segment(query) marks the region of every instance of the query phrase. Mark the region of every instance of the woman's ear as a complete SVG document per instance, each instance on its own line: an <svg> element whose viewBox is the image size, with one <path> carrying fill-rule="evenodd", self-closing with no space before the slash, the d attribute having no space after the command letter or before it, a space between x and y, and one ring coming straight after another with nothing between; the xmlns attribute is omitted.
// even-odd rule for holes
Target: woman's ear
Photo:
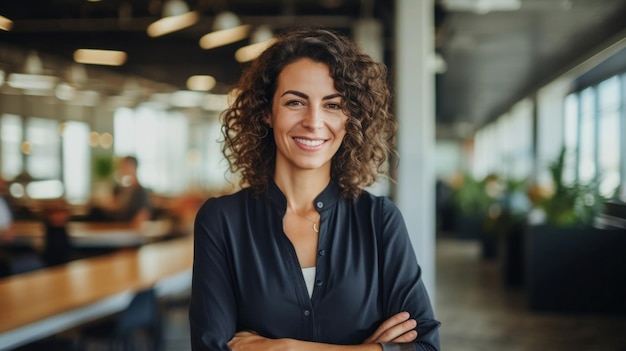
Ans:
<svg viewBox="0 0 626 351"><path fill-rule="evenodd" d="M272 128L272 126L271 119L269 115L268 115L264 117L263 116L263 121L270 127L268 128Z"/></svg>

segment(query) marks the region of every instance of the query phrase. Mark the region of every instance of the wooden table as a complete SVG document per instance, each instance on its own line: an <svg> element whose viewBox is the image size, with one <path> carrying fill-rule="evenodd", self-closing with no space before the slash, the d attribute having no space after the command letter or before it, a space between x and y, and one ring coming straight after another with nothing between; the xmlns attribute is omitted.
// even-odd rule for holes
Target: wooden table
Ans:
<svg viewBox="0 0 626 351"><path fill-rule="evenodd" d="M67 231L73 246L79 248L108 247L122 247L137 246L158 240L166 235L171 233L172 229L172 222L165 220L158 220L156 221L147 221L142 223L141 227L134 227L127 223L105 222L69 222L67 225ZM39 221L15 221L11 227L12 237L8 240L0 240L0 245L11 246L28 246L38 249L43 248L45 237L45 231L44 224Z"/></svg>
<svg viewBox="0 0 626 351"><path fill-rule="evenodd" d="M127 249L111 254L72 262L64 265L33 272L0 279L0 350L10 349L60 332L101 317L122 311L128 304L136 291L155 285L158 296L181 292L190 288L193 251L193 241L192 236L145 245L137 249Z"/></svg>

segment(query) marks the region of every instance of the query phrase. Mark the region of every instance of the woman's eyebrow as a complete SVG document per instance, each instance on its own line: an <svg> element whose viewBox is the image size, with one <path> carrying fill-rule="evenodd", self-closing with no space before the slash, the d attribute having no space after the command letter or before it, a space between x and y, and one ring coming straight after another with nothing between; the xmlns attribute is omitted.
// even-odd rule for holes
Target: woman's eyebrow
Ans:
<svg viewBox="0 0 626 351"><path fill-rule="evenodd" d="M335 94L333 94L323 97L322 100L328 100L336 98L343 98L341 94L337 93Z"/></svg>
<svg viewBox="0 0 626 351"><path fill-rule="evenodd" d="M292 94L305 99L308 99L309 97L308 95L301 92L292 90L287 90L289 91L285 91L281 96L282 97L288 94Z"/></svg>
<svg viewBox="0 0 626 351"><path fill-rule="evenodd" d="M289 90L284 92L281 96L282 97L288 94L292 94L305 99L307 99L310 97L306 94L298 91L290 90ZM330 100L336 98L342 98L342 94L337 93L335 94L328 95L323 97L322 100Z"/></svg>

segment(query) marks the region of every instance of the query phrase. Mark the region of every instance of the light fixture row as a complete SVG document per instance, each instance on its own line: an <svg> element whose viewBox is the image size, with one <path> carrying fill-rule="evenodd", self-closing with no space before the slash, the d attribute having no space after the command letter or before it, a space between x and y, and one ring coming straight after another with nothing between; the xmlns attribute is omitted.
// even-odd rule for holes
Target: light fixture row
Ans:
<svg viewBox="0 0 626 351"><path fill-rule="evenodd" d="M251 26L241 24L237 15L229 11L224 11L217 14L213 23L213 31L202 36L199 41L199 46L206 50L236 42L244 39L250 35ZM163 7L162 18L149 25L146 33L151 37L157 37L192 26L199 21L200 16L197 11L190 11L186 2L182 0L167 0ZM95 65L122 66L128 58L127 52L115 50L91 49L82 48L75 51L73 57L74 61L78 63ZM251 44L238 49L235 54L235 59L241 63L251 61L270 45L273 41L273 34L268 26L261 26L252 34ZM190 77L187 81L188 90L209 91L215 86L216 82L214 77L207 75L198 75ZM0 15L0 30L10 31L13 25L13 21Z"/></svg>

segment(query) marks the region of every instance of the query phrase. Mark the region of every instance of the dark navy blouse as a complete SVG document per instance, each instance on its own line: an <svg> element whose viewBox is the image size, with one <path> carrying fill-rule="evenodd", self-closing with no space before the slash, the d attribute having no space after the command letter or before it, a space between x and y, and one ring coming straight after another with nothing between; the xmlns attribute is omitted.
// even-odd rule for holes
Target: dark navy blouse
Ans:
<svg viewBox="0 0 626 351"><path fill-rule="evenodd" d="M354 201L340 197L340 188L333 182L315 199L314 206L321 215L314 292L309 296L294 247L283 231L283 217L286 212L287 200L273 181L266 195L254 196L248 188L234 194L207 200L197 214L194 232L194 260L190 312L192 350L229 350L227 343L237 331L250 330L269 338L286 338L334 344L356 345L362 343L386 319L401 311L408 311L417 322L418 339L413 344L384 344L384 350L439 350L439 322L435 320L429 299L421 279L421 270L417 263L402 216L396 206L387 198L374 196L366 192Z"/></svg>

